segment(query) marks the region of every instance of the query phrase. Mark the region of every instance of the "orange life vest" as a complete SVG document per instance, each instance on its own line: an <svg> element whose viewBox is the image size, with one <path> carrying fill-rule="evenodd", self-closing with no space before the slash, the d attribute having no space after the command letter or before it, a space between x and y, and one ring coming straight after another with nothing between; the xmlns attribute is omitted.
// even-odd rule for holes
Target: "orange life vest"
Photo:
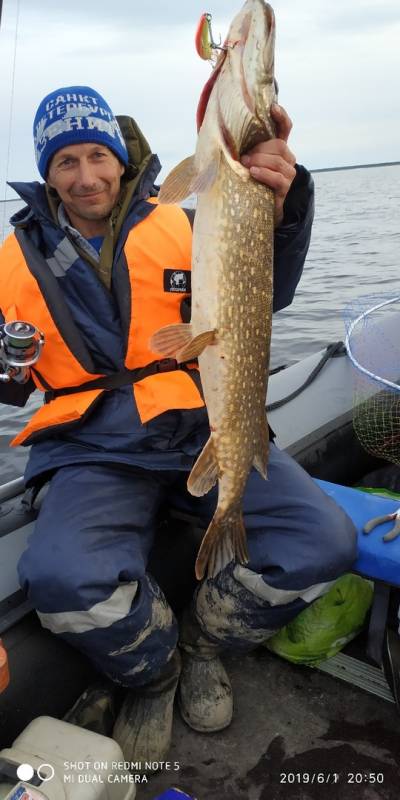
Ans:
<svg viewBox="0 0 400 800"><path fill-rule="evenodd" d="M191 256L191 227L186 215L178 206L157 206L130 231L124 249L130 280L132 307L125 366L128 370L145 366L161 357L149 349L149 341L152 334L165 325L181 322L180 306L185 293L164 291L164 272L166 268L179 272L190 270ZM55 390L83 384L103 376L88 372L71 350L61 335L51 309L46 303L37 281L28 266L16 237L13 233L6 240L0 251L0 302L6 321L19 319L29 321L44 333L45 343L37 365L38 373L32 370L32 376L39 390L44 391L50 387ZM190 371L177 370L152 374L133 384L134 397L142 424L171 409L186 409L203 407L204 403L196 384L190 376ZM105 390L97 388L57 397L39 408L22 431L12 440L11 445L30 444L47 432L52 433L76 423L89 413Z"/></svg>

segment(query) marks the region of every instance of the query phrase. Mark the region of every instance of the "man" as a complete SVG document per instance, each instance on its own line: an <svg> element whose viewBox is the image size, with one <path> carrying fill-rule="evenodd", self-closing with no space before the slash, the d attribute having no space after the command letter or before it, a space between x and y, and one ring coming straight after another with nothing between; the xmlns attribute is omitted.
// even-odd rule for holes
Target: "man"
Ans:
<svg viewBox="0 0 400 800"><path fill-rule="evenodd" d="M5 320L25 319L45 333L45 346L27 384L0 385L1 401L22 406L35 387L45 392L45 403L12 443L32 445L25 477L28 486L51 478L34 532L19 562L20 582L44 625L86 654L101 672L128 689L113 732L129 761L163 760L170 744L173 702L179 678L179 703L184 720L194 729L205 732L224 729L230 722L233 708L230 682L218 656L223 648L247 649L266 639L328 588L331 582L349 568L355 557L355 533L349 518L326 497L297 464L271 444L268 483L252 471L243 501L250 559L246 566L232 563L212 579L198 585L191 607L185 611L178 635L178 623L147 566L161 505L196 515L206 528L216 504L216 491L197 499L187 493L186 481L193 462L210 434L197 370L192 363L181 369L148 350L151 334L161 326L188 318L191 235L189 215L179 207L156 204L154 182L160 166L133 119L115 116L104 99L90 87L65 87L49 94L39 106L33 127L38 168L45 183L13 185L28 206L12 220L16 230L0 250L0 303ZM313 211L313 186L309 173L296 162L286 143L292 124L282 108L273 109L278 138L258 145L243 161L255 178L276 190L274 311L291 303L309 245ZM185 277L171 290L171 270Z"/></svg>

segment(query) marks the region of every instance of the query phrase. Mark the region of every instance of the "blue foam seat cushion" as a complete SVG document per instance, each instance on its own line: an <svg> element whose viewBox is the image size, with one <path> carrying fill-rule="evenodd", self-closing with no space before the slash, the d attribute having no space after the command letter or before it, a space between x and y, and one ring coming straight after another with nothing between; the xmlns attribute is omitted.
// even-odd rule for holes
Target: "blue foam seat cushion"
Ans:
<svg viewBox="0 0 400 800"><path fill-rule="evenodd" d="M397 511L400 506L400 501L364 492L360 490L321 480L315 480L321 489L334 499L338 505L342 507L352 520L358 532L358 542L359 552L358 557L354 563L352 569L366 577L383 581L400 587L400 537L385 543L382 538L394 525L394 521L386 522L378 526L369 534L363 534L363 527L370 519Z"/></svg>

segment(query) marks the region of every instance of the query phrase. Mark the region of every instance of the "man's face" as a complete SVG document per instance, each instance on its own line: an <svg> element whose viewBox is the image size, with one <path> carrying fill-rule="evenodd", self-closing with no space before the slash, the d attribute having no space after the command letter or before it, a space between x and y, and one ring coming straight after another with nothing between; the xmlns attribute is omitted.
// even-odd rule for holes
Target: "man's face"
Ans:
<svg viewBox="0 0 400 800"><path fill-rule="evenodd" d="M104 227L109 216L118 199L120 188L120 181L125 168L113 153L105 146L92 143L85 143L66 146L55 153L51 161L47 179L48 184L56 190L72 223L83 235L90 236L105 232Z"/></svg>

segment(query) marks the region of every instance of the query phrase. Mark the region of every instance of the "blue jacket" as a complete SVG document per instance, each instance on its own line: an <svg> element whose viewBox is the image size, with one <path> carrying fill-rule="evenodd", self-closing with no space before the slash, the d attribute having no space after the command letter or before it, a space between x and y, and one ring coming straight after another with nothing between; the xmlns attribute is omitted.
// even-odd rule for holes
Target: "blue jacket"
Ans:
<svg viewBox="0 0 400 800"><path fill-rule="evenodd" d="M34 444L31 449L25 476L27 483L33 483L38 475L72 463L104 461L137 466L154 470L173 469L189 470L209 435L206 409L167 411L143 426L132 399L132 387L126 386L106 393L90 415L74 429ZM74 265L68 272L70 282L60 281L65 300L91 354L95 368L100 372L120 370L123 366L126 316L122 301L125 282L120 256L128 231L149 213L145 199L153 189L159 166L158 159L154 156L148 165L128 209L115 251L111 293L105 288L91 266ZM274 312L291 304L302 271L310 240L314 207L312 178L305 168L297 166L297 175L285 202L283 222L275 233L274 288ZM16 226L23 224L32 242L40 249L43 231L55 228L42 183L18 184L13 187L27 204L27 208L13 217L10 223ZM33 381L22 386L14 382L0 385L0 402L23 407L34 388ZM87 297L85 309L76 298Z"/></svg>

